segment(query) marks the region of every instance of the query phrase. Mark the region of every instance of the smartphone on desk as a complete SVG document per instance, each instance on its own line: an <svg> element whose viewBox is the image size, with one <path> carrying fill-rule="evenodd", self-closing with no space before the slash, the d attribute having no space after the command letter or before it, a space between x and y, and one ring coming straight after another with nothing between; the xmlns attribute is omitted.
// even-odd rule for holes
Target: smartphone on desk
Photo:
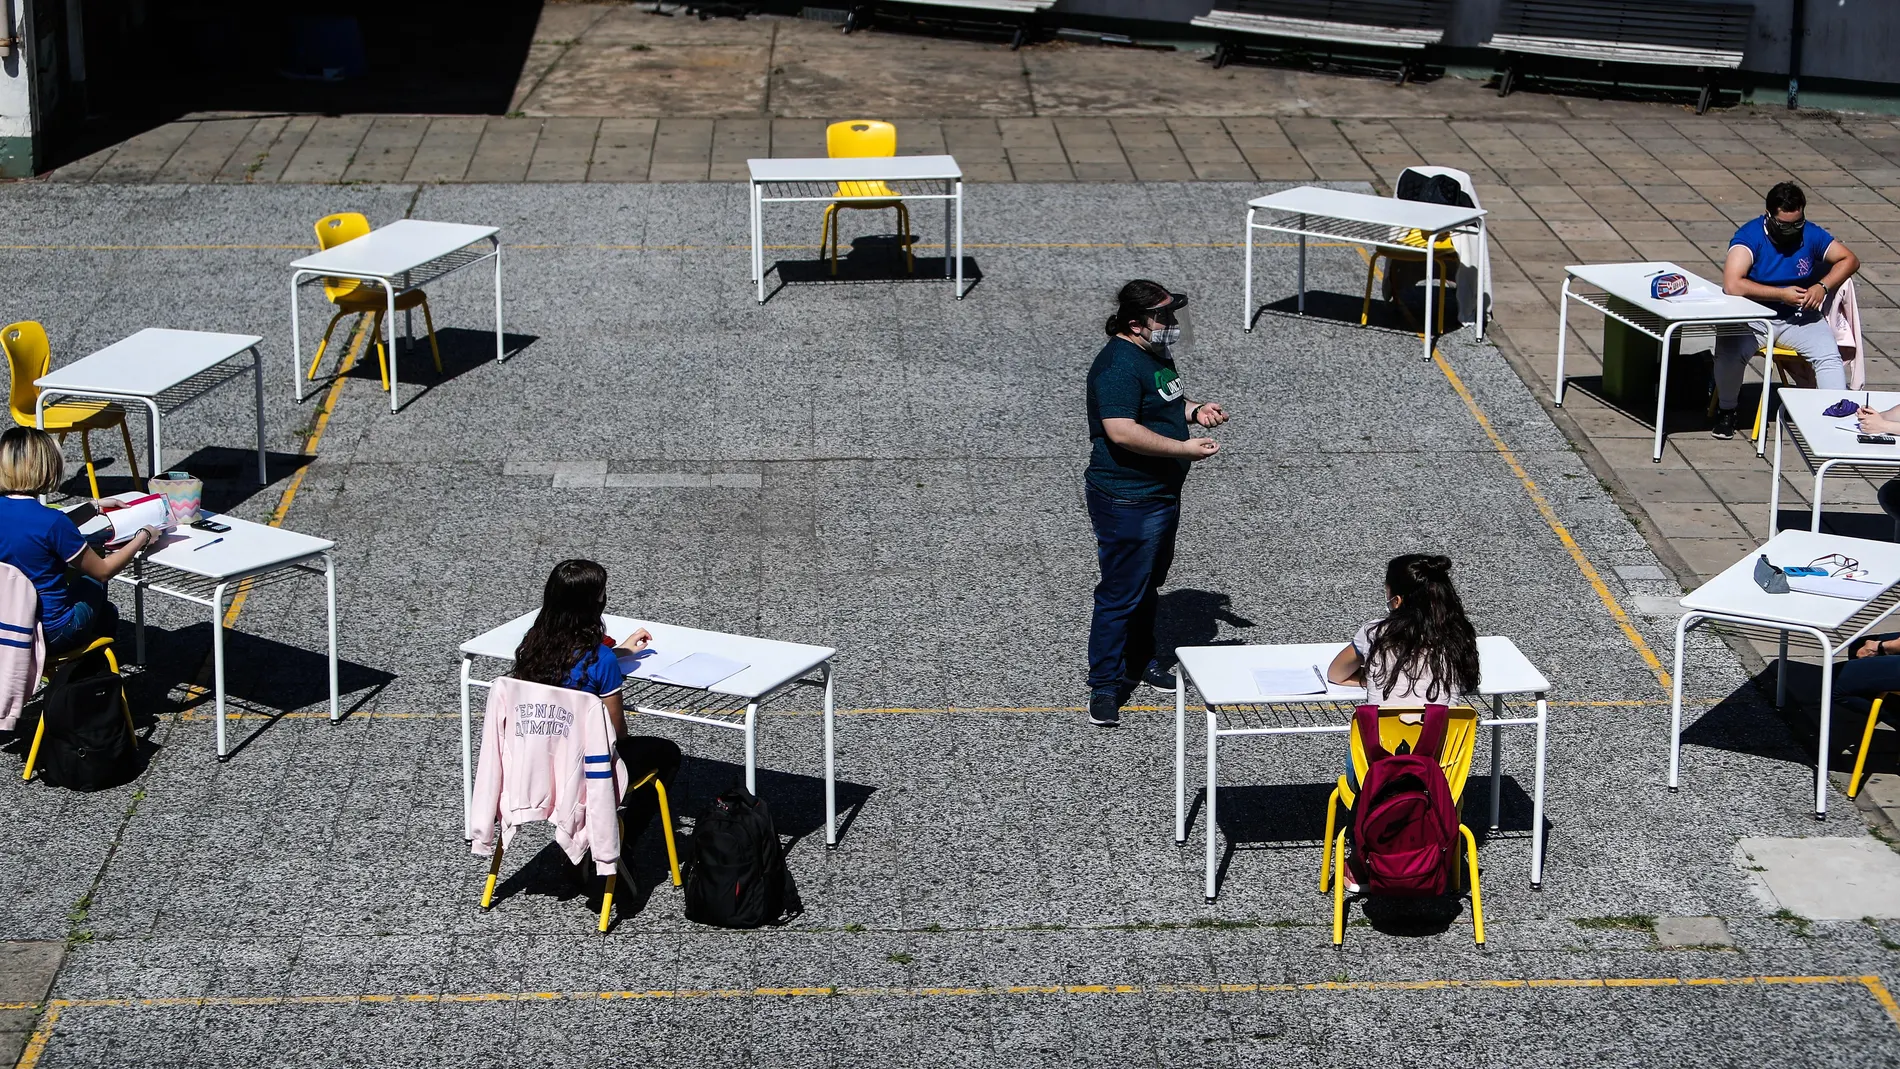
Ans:
<svg viewBox="0 0 1900 1069"><path fill-rule="evenodd" d="M219 523L209 517L203 517L189 525L194 528L214 533L225 533L231 530L230 525Z"/></svg>

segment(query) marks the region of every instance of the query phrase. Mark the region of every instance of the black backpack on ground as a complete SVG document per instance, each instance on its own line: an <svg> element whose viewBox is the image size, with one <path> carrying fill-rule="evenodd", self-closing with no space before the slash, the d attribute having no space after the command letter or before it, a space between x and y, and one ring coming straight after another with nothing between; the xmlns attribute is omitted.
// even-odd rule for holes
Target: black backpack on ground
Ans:
<svg viewBox="0 0 1900 1069"><path fill-rule="evenodd" d="M696 862L684 888L685 917L699 923L730 928L756 928L781 921L792 895L783 852L767 804L737 784L715 798L698 821L693 834Z"/></svg>
<svg viewBox="0 0 1900 1069"><path fill-rule="evenodd" d="M122 678L110 669L102 652L91 652L60 665L53 674L43 694L42 713L44 735L38 759L42 778L49 784L79 791L92 791L123 785L140 773L140 750L122 709Z"/></svg>

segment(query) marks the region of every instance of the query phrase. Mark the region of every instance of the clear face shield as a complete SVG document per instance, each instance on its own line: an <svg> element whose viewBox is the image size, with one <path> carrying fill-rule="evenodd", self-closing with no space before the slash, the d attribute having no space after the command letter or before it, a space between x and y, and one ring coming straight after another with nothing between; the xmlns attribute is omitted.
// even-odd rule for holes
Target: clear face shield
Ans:
<svg viewBox="0 0 1900 1069"><path fill-rule="evenodd" d="M1187 310L1188 300L1185 294L1173 293L1169 303L1149 313L1151 324L1159 324L1161 328L1151 331L1150 340L1159 343L1170 353L1179 354L1193 345L1194 334L1191 315Z"/></svg>

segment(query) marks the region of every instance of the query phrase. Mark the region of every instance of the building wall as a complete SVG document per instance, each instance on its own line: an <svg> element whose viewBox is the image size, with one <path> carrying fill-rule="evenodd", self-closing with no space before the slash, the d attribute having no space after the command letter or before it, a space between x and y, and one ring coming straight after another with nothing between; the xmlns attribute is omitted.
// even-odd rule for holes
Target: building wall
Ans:
<svg viewBox="0 0 1900 1069"><path fill-rule="evenodd" d="M0 59L0 178L28 177L33 173L34 147L30 75L31 65L23 53L31 46L23 43L9 49L9 55ZM0 24L11 20L12 26L0 25L0 37L27 38L20 28L25 19L24 4L21 0L0 0Z"/></svg>
<svg viewBox="0 0 1900 1069"><path fill-rule="evenodd" d="M1807 33L1802 58L1802 77L1900 84L1900 0L1805 0ZM1755 22L1743 65L1745 70L1770 74L1788 73L1794 5L1803 0L1754 0ZM1080 15L1183 24L1216 6L1215 0L1057 0L1055 12ZM1503 0L1454 0L1445 44L1455 47L1481 47L1491 36Z"/></svg>

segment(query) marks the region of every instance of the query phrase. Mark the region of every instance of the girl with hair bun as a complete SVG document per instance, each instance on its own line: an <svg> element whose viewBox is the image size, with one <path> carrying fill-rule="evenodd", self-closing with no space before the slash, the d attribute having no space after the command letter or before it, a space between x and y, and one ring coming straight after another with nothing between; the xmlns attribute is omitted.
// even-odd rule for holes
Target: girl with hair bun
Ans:
<svg viewBox="0 0 1900 1069"><path fill-rule="evenodd" d="M1451 704L1476 691L1480 677L1476 633L1450 580L1451 559L1442 555L1406 554L1393 558L1386 568L1385 585L1389 611L1385 618L1363 624L1349 645L1336 656L1327 671L1330 682L1367 687L1367 703L1398 707Z"/></svg>
<svg viewBox="0 0 1900 1069"><path fill-rule="evenodd" d="M1329 665L1327 680L1340 685L1365 685L1367 703L1401 708L1416 707L1420 712L1398 714L1402 722L1421 723L1426 704L1450 705L1476 691L1479 681L1479 662L1475 631L1450 580L1451 559L1443 555L1404 554L1389 561L1384 581L1389 613L1382 619L1365 623ZM1348 784L1358 790L1357 772L1349 755L1345 761Z"/></svg>

